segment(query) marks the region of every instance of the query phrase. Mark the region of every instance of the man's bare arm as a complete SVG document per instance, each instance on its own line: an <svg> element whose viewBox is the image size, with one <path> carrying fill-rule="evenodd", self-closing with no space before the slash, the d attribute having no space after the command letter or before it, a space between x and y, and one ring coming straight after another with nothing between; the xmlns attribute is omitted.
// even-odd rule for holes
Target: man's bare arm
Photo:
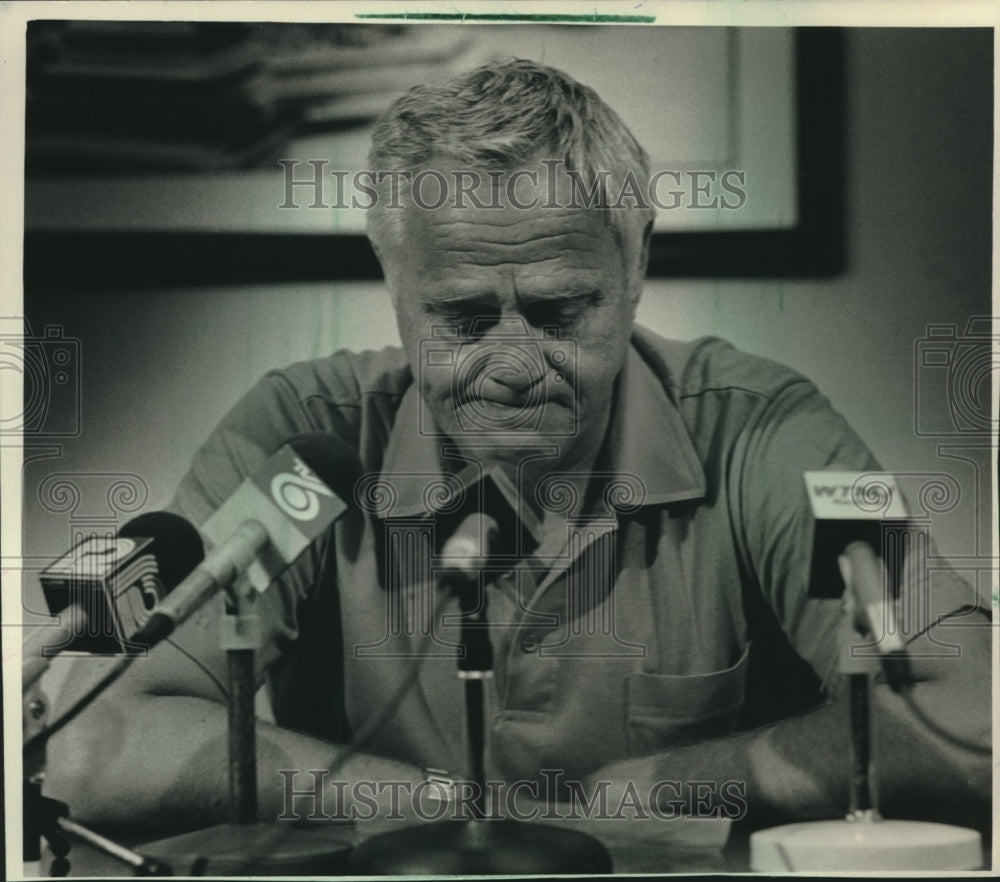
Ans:
<svg viewBox="0 0 1000 882"><path fill-rule="evenodd" d="M46 793L67 802L75 818L96 824L155 827L204 827L227 819L227 751L225 706L210 700L178 695L132 695L128 697L98 702L80 723L54 738L49 750ZM258 788L261 820L273 820L279 816L322 814L332 816L346 807L340 806L330 780L383 782L398 781L414 786L423 779L422 771L406 764L333 745L319 739L258 722ZM315 779L309 773L333 768L334 774L322 782L322 792L319 801L301 797L285 802L286 779L281 770L299 773L288 779L295 790L311 790Z"/></svg>
<svg viewBox="0 0 1000 882"><path fill-rule="evenodd" d="M97 824L198 827L227 820L228 795L227 712L222 686L225 682L224 657L218 647L220 598L175 633L184 652L171 643L163 643L135 662L126 674L48 744L45 793L67 802L75 818ZM330 780L420 783L424 771L401 762L354 751L317 738L258 721L257 737L260 818L271 820L286 811L284 770L301 773L290 780L297 790L313 788L312 770L333 770L325 786L324 813L333 814L339 809ZM77 658L53 710L55 714L97 679L109 659ZM313 810L308 799L298 799L298 814L307 815Z"/></svg>
<svg viewBox="0 0 1000 882"><path fill-rule="evenodd" d="M963 749L934 733L915 717L903 699L879 681L871 691L875 790L883 816L935 820L983 827L989 823L992 765L988 750L991 743L989 627L938 629L941 642L962 642L962 657L912 660L917 682L910 692L913 701L949 735L980 748L978 752ZM749 822L756 826L803 819L844 817L848 808L848 765L849 719L845 686L832 700L812 711L769 726L657 754L610 764L590 777L591 787L609 781L608 804L618 805L617 797L631 781L639 793L648 793L653 783L662 780L687 781L744 782ZM937 650L925 636L909 646L911 654Z"/></svg>

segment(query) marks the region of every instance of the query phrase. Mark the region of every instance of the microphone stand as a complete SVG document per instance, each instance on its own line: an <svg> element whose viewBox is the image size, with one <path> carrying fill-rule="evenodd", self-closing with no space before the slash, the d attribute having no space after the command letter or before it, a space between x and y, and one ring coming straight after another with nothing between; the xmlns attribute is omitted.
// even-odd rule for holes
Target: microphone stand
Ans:
<svg viewBox="0 0 1000 882"><path fill-rule="evenodd" d="M839 627L840 663L839 672L847 677L850 734L849 745L849 811L843 819L788 824L752 833L750 839L750 862L752 872L822 872L973 870L985 867L980 834L974 830L938 823L884 819L878 809L872 789L870 681L879 668L879 656L853 657L851 649L857 642L854 594L849 566L844 571L846 586L842 619Z"/></svg>
<svg viewBox="0 0 1000 882"><path fill-rule="evenodd" d="M464 684L465 708L469 768L472 776L474 818L435 821L371 837L356 848L350 862L353 871L366 875L410 875L433 876L575 874L611 873L611 855L597 839L578 831L488 816L486 809L484 684L493 678L493 655L486 614L486 595L481 582L481 569L449 569L442 577L442 586L458 595L462 618L458 655L458 677Z"/></svg>
<svg viewBox="0 0 1000 882"><path fill-rule="evenodd" d="M170 864L185 875L329 875L343 873L351 844L331 833L329 825L307 828L294 825L293 821L259 822L258 817L255 696L256 692L255 654L262 644L260 622L256 610L256 591L250 587L246 592L227 590L222 642L226 652L229 684L228 717L229 822L151 843L143 847L143 851Z"/></svg>
<svg viewBox="0 0 1000 882"><path fill-rule="evenodd" d="M468 736L468 760L474 786L473 803L477 816L485 817L485 705L484 682L493 678L493 653L487 630L485 592L481 596L482 602L477 605L475 593L469 585L459 586L458 595L462 617L460 640L465 652L458 652L458 678L464 682L466 728Z"/></svg>

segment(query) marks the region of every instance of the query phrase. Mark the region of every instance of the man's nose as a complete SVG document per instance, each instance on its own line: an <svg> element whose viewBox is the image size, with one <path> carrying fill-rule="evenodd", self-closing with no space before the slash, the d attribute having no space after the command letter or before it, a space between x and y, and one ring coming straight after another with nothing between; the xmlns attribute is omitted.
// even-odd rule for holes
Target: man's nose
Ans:
<svg viewBox="0 0 1000 882"><path fill-rule="evenodd" d="M521 393L526 392L543 379L543 370L538 358L520 350L515 351L501 345L496 352L491 354L488 368L485 372L485 377L514 391Z"/></svg>
<svg viewBox="0 0 1000 882"><path fill-rule="evenodd" d="M526 393L544 379L546 368L539 344L541 336L537 329L533 329L519 313L505 312L492 316L480 326L476 341L473 345L478 351L474 357L476 365L475 372L481 382L493 381L516 393Z"/></svg>

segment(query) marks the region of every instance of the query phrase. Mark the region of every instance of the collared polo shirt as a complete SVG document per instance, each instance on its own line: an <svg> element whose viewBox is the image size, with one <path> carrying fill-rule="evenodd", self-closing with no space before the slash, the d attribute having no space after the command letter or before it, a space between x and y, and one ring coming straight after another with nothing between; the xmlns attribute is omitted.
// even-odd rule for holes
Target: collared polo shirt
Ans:
<svg viewBox="0 0 1000 882"><path fill-rule="evenodd" d="M445 543L470 511L485 510L500 524L501 546L477 571L476 597L485 607L495 672L486 683L486 762L490 779L531 779L547 768L578 780L607 762L691 743L779 718L811 706L834 679L839 602L807 597L812 520L801 474L815 469L877 470L879 465L843 419L805 377L774 362L744 354L718 338L674 343L636 325L624 368L616 382L610 425L581 506L569 504L579 482L558 471L531 485L482 468L440 437L426 431L428 416L401 349L339 354L271 372L228 414L196 456L174 499L174 509L200 525L270 453L298 434L319 431L336 435L358 452L364 474L349 511L260 598L265 645L257 657L278 724L350 744L420 765L468 774L463 687L455 663L461 618L457 597L443 579ZM226 670L202 626L181 629L176 639L208 669ZM542 534L524 499L528 493L558 527ZM935 595L940 610L953 610L969 598L958 587ZM540 445L527 456L553 457L552 446Z"/></svg>

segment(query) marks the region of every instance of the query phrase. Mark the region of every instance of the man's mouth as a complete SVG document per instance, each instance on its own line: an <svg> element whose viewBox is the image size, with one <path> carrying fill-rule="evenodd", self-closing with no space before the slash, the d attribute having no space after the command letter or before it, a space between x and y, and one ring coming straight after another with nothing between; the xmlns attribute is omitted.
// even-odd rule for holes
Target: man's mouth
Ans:
<svg viewBox="0 0 1000 882"><path fill-rule="evenodd" d="M544 400L541 389L536 385L525 388L516 388L491 378L487 378L467 389L466 400L473 404L480 402L490 405L501 406L507 408L525 409L543 404Z"/></svg>

